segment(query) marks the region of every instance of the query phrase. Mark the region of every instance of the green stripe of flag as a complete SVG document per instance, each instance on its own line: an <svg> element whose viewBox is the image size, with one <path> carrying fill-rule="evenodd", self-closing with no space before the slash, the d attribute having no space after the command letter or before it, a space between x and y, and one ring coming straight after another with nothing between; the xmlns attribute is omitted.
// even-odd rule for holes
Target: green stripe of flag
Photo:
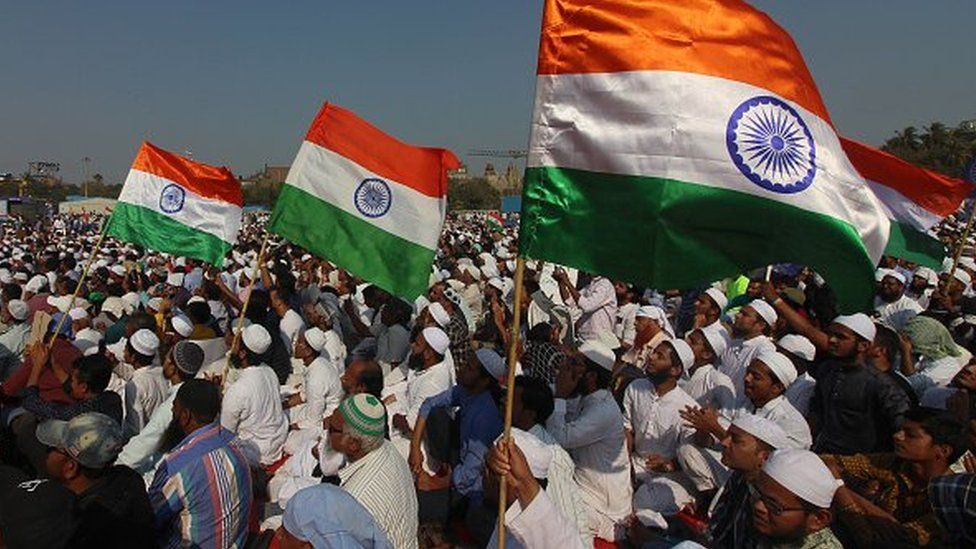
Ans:
<svg viewBox="0 0 976 549"><path fill-rule="evenodd" d="M434 250L426 248L387 232L337 207L293 186L285 185L276 203L269 226L271 231L321 257L328 259L352 273L398 296L413 299L427 290L430 269L434 256Z"/></svg>
<svg viewBox="0 0 976 549"><path fill-rule="evenodd" d="M124 202L117 202L108 223L107 234L159 252L170 253L197 259L210 263L218 267L222 265L226 254L231 248L231 244L209 233L191 228L165 215L147 208Z"/></svg>
<svg viewBox="0 0 976 549"><path fill-rule="evenodd" d="M600 173L562 168L531 168L526 171L519 247L526 257L549 260L607 276L662 289L695 287L772 263L791 262L809 265L821 273L836 292L842 309L858 311L870 306L874 284L872 263L854 227L835 218L741 192L661 178Z"/></svg>
<svg viewBox="0 0 976 549"><path fill-rule="evenodd" d="M942 269L945 252L945 246L941 241L928 234L918 231L909 225L891 221L889 239L885 250L886 254L938 270Z"/></svg>

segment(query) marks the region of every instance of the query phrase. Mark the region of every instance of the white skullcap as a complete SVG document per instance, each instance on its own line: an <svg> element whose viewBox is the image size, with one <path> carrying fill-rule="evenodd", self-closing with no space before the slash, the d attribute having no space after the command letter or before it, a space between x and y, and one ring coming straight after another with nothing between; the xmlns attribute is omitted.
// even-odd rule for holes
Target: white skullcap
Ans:
<svg viewBox="0 0 976 549"><path fill-rule="evenodd" d="M913 276L920 277L926 280L929 285L936 285L938 282L938 276L936 272L932 269L928 267L920 266L914 272Z"/></svg>
<svg viewBox="0 0 976 549"><path fill-rule="evenodd" d="M682 369L686 370L694 365L694 353L690 346L683 339L664 340L660 344L669 344L676 352L681 362Z"/></svg>
<svg viewBox="0 0 976 549"><path fill-rule="evenodd" d="M158 311L163 301L163 299L159 297L153 297L148 300L146 306L153 310Z"/></svg>
<svg viewBox="0 0 976 549"><path fill-rule="evenodd" d="M18 299L12 299L7 304L7 308L12 317L16 320L23 321L27 318L29 311L27 303Z"/></svg>
<svg viewBox="0 0 976 549"><path fill-rule="evenodd" d="M304 262L309 260L313 258L312 257L311 255L306 253L301 256L300 260Z"/></svg>
<svg viewBox="0 0 976 549"><path fill-rule="evenodd" d="M578 349L586 358L607 370L612 372L616 359L614 352L605 344L598 340L587 340L580 344Z"/></svg>
<svg viewBox="0 0 976 549"><path fill-rule="evenodd" d="M773 453L763 466L762 471L776 482L801 499L819 508L824 509L830 508L837 488L844 483L835 478L823 461L814 453L807 450L793 449L782 449Z"/></svg>
<svg viewBox="0 0 976 549"><path fill-rule="evenodd" d="M725 294L721 290L711 287L705 290L704 294L708 296L719 306L720 312L725 309L728 303L728 300Z"/></svg>
<svg viewBox="0 0 976 549"><path fill-rule="evenodd" d="M450 342L449 338L445 332L441 329L436 327L428 327L423 330L422 334L426 343L438 354L443 356L448 349Z"/></svg>
<svg viewBox="0 0 976 549"><path fill-rule="evenodd" d="M724 353L728 346L728 339L723 329L706 326L706 327L698 329L708 343L716 357L720 357Z"/></svg>
<svg viewBox="0 0 976 549"><path fill-rule="evenodd" d="M446 328L450 322L450 317L444 308L440 303L435 302L428 305L428 310L436 323L442 328Z"/></svg>
<svg viewBox="0 0 976 549"><path fill-rule="evenodd" d="M0 283L7 284L13 282L13 278L8 270L4 269L0 269Z"/></svg>
<svg viewBox="0 0 976 549"><path fill-rule="evenodd" d="M96 330L89 328L85 328L76 333L74 341L72 342L75 347L82 352L85 357L97 353L99 344L103 338L101 333Z"/></svg>
<svg viewBox="0 0 976 549"><path fill-rule="evenodd" d="M128 340L134 350L142 355L149 356L154 356L159 346L159 340L155 333L147 329L143 328L136 331Z"/></svg>
<svg viewBox="0 0 976 549"><path fill-rule="evenodd" d="M68 312L69 315L72 320L79 320L90 317L88 313L84 308L79 307L75 307Z"/></svg>
<svg viewBox="0 0 976 549"><path fill-rule="evenodd" d="M525 457L533 477L539 479L544 479L548 477L548 471L552 461L553 454L551 449L534 435L530 433L512 426L511 431L511 436L514 441L516 446L520 449ZM496 439L496 443L502 439L504 435L500 435Z"/></svg>
<svg viewBox="0 0 976 549"><path fill-rule="evenodd" d="M774 308L767 302L761 299L754 299L745 306L752 308L771 328L776 322L778 316Z"/></svg>
<svg viewBox="0 0 976 549"><path fill-rule="evenodd" d="M664 310L658 306L646 305L638 308L638 309L635 315L636 318L650 318L658 322L662 329L671 337L675 337L673 329Z"/></svg>
<svg viewBox="0 0 976 549"><path fill-rule="evenodd" d="M166 279L166 284L172 286L177 287L181 287L183 284L184 277L183 273L170 273Z"/></svg>
<svg viewBox="0 0 976 549"><path fill-rule="evenodd" d="M187 302L187 304L201 302L199 303L204 303L207 301L203 297L197 295L190 297Z"/></svg>
<svg viewBox="0 0 976 549"><path fill-rule="evenodd" d="M498 353L491 349L485 348L480 348L475 351L476 358L488 373L498 381L506 374L506 367L504 359Z"/></svg>
<svg viewBox="0 0 976 549"><path fill-rule="evenodd" d="M262 326L258 324L251 324L243 329L242 340L245 346L254 353L259 354L264 354L270 348L272 341L271 337L267 330Z"/></svg>
<svg viewBox="0 0 976 549"><path fill-rule="evenodd" d="M124 294L121 298L125 304L127 313L131 314L137 310L140 303L140 298L138 293L134 292L129 292Z"/></svg>
<svg viewBox="0 0 976 549"><path fill-rule="evenodd" d="M963 256L958 260L958 265L970 270L976 270L976 260L972 257L967 256Z"/></svg>
<svg viewBox="0 0 976 549"><path fill-rule="evenodd" d="M488 285L492 286L500 291L504 291L505 287L503 281L497 277L493 277L488 280Z"/></svg>
<svg viewBox="0 0 976 549"><path fill-rule="evenodd" d="M960 269L956 269L953 275L954 279L955 278L967 286L971 284L972 280L970 274L964 270Z"/></svg>
<svg viewBox="0 0 976 549"><path fill-rule="evenodd" d="M794 334L790 334L782 337L777 343L779 347L799 358L809 361L814 360L816 353L815 346L804 336Z"/></svg>
<svg viewBox="0 0 976 549"><path fill-rule="evenodd" d="M833 323L839 324L848 328L859 336L868 341L873 342L876 334L876 327L873 321L866 315L862 313L857 313L852 315L841 315L836 317L833 321Z"/></svg>
<svg viewBox="0 0 976 549"><path fill-rule="evenodd" d="M319 327L312 327L304 331L304 337L310 348L315 351L321 353L325 347L327 340L326 335Z"/></svg>
<svg viewBox="0 0 976 549"><path fill-rule="evenodd" d="M111 313L118 318L121 318L125 312L125 304L120 297L114 296L110 296L105 299L100 309L105 312Z"/></svg>
<svg viewBox="0 0 976 549"><path fill-rule="evenodd" d="M899 281L903 286L906 282L905 276L896 270L884 268L881 268L876 271L876 280L881 281L886 277L891 277Z"/></svg>
<svg viewBox="0 0 976 549"><path fill-rule="evenodd" d="M186 316L182 314L178 314L171 318L171 324L174 330L182 337L189 337L193 329L192 321Z"/></svg>
<svg viewBox="0 0 976 549"><path fill-rule="evenodd" d="M741 414L731 424L746 432L776 449L788 448L792 446L787 434L780 426L771 420L766 418L762 418L753 414Z"/></svg>
<svg viewBox="0 0 976 549"><path fill-rule="evenodd" d="M44 288L48 286L48 280L46 276L42 275L36 275L27 282L25 286L25 290L35 294L40 292Z"/></svg>
<svg viewBox="0 0 976 549"><path fill-rule="evenodd" d="M184 267L186 264L186 258L182 256L178 257L177 257L174 264L179 267Z"/></svg>
<svg viewBox="0 0 976 549"><path fill-rule="evenodd" d="M127 273L123 265L117 264L112 266L110 270L114 274L118 276L123 276Z"/></svg>
<svg viewBox="0 0 976 549"><path fill-rule="evenodd" d="M769 350L764 350L759 353L754 360L758 360L767 366L773 375L780 381L784 388L788 388L797 378L797 371L791 360L780 352Z"/></svg>

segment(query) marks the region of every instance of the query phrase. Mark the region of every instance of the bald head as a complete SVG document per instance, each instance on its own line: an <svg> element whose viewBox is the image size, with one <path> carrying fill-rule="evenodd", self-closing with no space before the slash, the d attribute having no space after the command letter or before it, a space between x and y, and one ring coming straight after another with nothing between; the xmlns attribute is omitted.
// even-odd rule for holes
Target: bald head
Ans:
<svg viewBox="0 0 976 549"><path fill-rule="evenodd" d="M348 365L340 379L344 392L349 395L364 393L380 398L383 387L383 374L382 369L376 361L364 359L357 359Z"/></svg>

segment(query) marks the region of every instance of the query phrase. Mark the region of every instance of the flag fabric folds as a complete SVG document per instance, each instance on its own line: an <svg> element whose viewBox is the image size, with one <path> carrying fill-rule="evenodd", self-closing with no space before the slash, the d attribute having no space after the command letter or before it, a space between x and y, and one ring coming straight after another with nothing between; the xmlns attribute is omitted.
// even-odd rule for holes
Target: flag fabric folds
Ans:
<svg viewBox="0 0 976 549"><path fill-rule="evenodd" d="M864 178L881 203L891 223L891 230L885 253L940 270L945 256L945 246L929 232L933 227L958 209L973 189L972 185L962 180L949 177L918 167L890 154L846 138L841 138L842 146L854 166Z"/></svg>
<svg viewBox="0 0 976 549"><path fill-rule="evenodd" d="M866 306L873 292L873 271L888 239L889 222L881 207L845 155L815 83L790 36L763 13L740 1L684 0L649 0L593 3L586 0L546 0L537 73L536 95L524 189L520 243L522 254L657 288L689 288L775 262L811 264L835 289L843 309Z"/></svg>
<svg viewBox="0 0 976 549"><path fill-rule="evenodd" d="M292 165L271 217L270 230L396 295L411 299L426 291L431 267L446 212L447 171L461 164L452 152L442 149L416 147L400 142L343 108L326 103L315 118Z"/></svg>
<svg viewBox="0 0 976 549"><path fill-rule="evenodd" d="M219 267L236 241L241 224L243 200L240 183L228 168L211 166L193 161L144 142L138 152L108 223L107 234L156 251L199 259Z"/></svg>

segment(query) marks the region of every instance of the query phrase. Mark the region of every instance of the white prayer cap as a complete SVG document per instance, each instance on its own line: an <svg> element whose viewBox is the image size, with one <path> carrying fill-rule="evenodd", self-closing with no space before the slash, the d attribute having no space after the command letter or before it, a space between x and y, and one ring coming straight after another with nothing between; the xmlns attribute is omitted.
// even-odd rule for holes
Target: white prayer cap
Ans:
<svg viewBox="0 0 976 549"><path fill-rule="evenodd" d="M176 258L175 263L174 261L175 266L182 267L186 266L186 258L182 256Z"/></svg>
<svg viewBox="0 0 976 549"><path fill-rule="evenodd" d="M12 283L14 279L11 275L8 269L0 269L0 283L7 284Z"/></svg>
<svg viewBox="0 0 976 549"><path fill-rule="evenodd" d="M661 327L669 336L674 337L674 332L665 312L662 308L651 305L646 305L638 308L635 316L639 318L650 318L658 322Z"/></svg>
<svg viewBox="0 0 976 549"><path fill-rule="evenodd" d="M138 330L129 338L129 342L135 351L142 355L149 356L154 356L159 346L159 340L155 333L147 329L143 328Z"/></svg>
<svg viewBox="0 0 976 549"><path fill-rule="evenodd" d="M27 318L29 311L27 303L18 299L12 299L7 304L7 308L12 317L16 320L23 321Z"/></svg>
<svg viewBox="0 0 976 549"><path fill-rule="evenodd" d="M724 353L728 346L728 339L723 328L707 326L697 330L703 335L716 357L720 357Z"/></svg>
<svg viewBox="0 0 976 549"><path fill-rule="evenodd" d="M36 275L30 279L25 286L25 290L35 294L40 292L44 288L48 287L48 280L46 276L42 275Z"/></svg>
<svg viewBox="0 0 976 549"><path fill-rule="evenodd" d="M612 372L616 359L614 352L605 344L598 340L586 340L580 344L578 349L586 358L607 370Z"/></svg>
<svg viewBox="0 0 976 549"><path fill-rule="evenodd" d="M754 299L745 306L752 308L771 328L776 322L778 316L774 308L767 302L761 299Z"/></svg>
<svg viewBox="0 0 976 549"><path fill-rule="evenodd" d="M125 305L127 314L132 314L137 310L140 303L140 298L138 293L134 292L129 292L125 294L121 298Z"/></svg>
<svg viewBox="0 0 976 549"><path fill-rule="evenodd" d="M159 297L153 297L148 300L146 305L148 309L151 309L158 312L161 305L162 305L163 299Z"/></svg>
<svg viewBox="0 0 976 549"><path fill-rule="evenodd" d="M182 337L189 337L193 329L192 321L186 316L182 314L176 314L171 319L171 324L174 330Z"/></svg>
<svg viewBox="0 0 976 549"><path fill-rule="evenodd" d="M120 264L116 264L111 267L110 271L114 274L118 276L125 276L126 272L124 266Z"/></svg>
<svg viewBox="0 0 976 549"><path fill-rule="evenodd" d="M252 324L244 328L242 335L242 340L244 344L248 349L257 354L262 354L268 351L272 342L271 336L265 328L259 324Z"/></svg>
<svg viewBox="0 0 976 549"><path fill-rule="evenodd" d="M86 328L81 330L76 334L73 343L76 348L81 351L84 356L88 356L97 353L99 344L102 339L102 334L96 330L90 328Z"/></svg>
<svg viewBox="0 0 976 549"><path fill-rule="evenodd" d="M683 339L673 339L671 340L666 340L661 342L661 344L669 344L675 350L679 357L683 369L686 370L694 365L694 353L690 346Z"/></svg>
<svg viewBox="0 0 976 549"><path fill-rule="evenodd" d="M777 343L782 349L794 355L807 361L815 360L816 350L813 344L804 336L793 334L789 334L782 337Z"/></svg>
<svg viewBox="0 0 976 549"><path fill-rule="evenodd" d="M965 286L969 286L972 281L971 277L968 272L962 269L957 269L953 272L953 277L962 282Z"/></svg>
<svg viewBox="0 0 976 549"><path fill-rule="evenodd" d="M170 273L166 279L166 284L172 286L177 287L181 287L183 283L184 277L183 273Z"/></svg>
<svg viewBox="0 0 976 549"><path fill-rule="evenodd" d="M450 322L450 317L444 308L440 303L435 302L428 305L428 310L436 323L442 328L446 328Z"/></svg>
<svg viewBox="0 0 976 549"><path fill-rule="evenodd" d="M321 352L325 347L327 340L326 335L319 327L312 327L304 331L304 337L310 348L317 352Z"/></svg>
<svg viewBox="0 0 976 549"><path fill-rule="evenodd" d="M760 352L755 359L766 365L774 376L780 381L784 388L788 388L797 378L797 371L791 360L780 352L769 350L765 350Z"/></svg>
<svg viewBox="0 0 976 549"><path fill-rule="evenodd" d="M768 444L775 449L789 448L791 445L787 433L777 424L769 419L760 417L753 414L741 414L731 424L746 432L758 439Z"/></svg>
<svg viewBox="0 0 976 549"><path fill-rule="evenodd" d="M428 327L423 330L422 334L427 344L439 355L444 355L449 347L450 341L448 336L442 329L435 327Z"/></svg>
<svg viewBox="0 0 976 549"><path fill-rule="evenodd" d="M491 349L485 348L480 348L475 351L476 358L489 374L497 380L500 380L506 373L506 368L504 359L498 353Z"/></svg>
<svg viewBox="0 0 976 549"><path fill-rule="evenodd" d="M552 461L553 453L551 449L534 435L530 433L512 426L511 435L515 444L522 452L528 464L530 470L533 476L538 479L543 479L548 477L548 471ZM496 438L496 442L500 441L504 435L500 435Z"/></svg>
<svg viewBox="0 0 976 549"><path fill-rule="evenodd" d="M965 256L961 256L958 262L958 265L970 270L976 270L976 261L973 257Z"/></svg>
<svg viewBox="0 0 976 549"><path fill-rule="evenodd" d="M504 284L502 280L496 276L489 279L488 281L488 285L492 286L501 291L505 290Z"/></svg>
<svg viewBox="0 0 976 549"><path fill-rule="evenodd" d="M938 275L933 269L924 266L920 266L914 271L913 276L920 277L926 280L929 285L936 285L938 282Z"/></svg>
<svg viewBox="0 0 976 549"><path fill-rule="evenodd" d="M187 302L187 304L201 302L199 303L204 303L207 301L203 297L197 295L190 297Z"/></svg>
<svg viewBox="0 0 976 549"><path fill-rule="evenodd" d="M114 296L110 296L105 299L101 307L101 310L112 314L117 318L121 318L125 312L125 304L120 297Z"/></svg>
<svg viewBox="0 0 976 549"><path fill-rule="evenodd" d="M899 272L893 269L879 268L876 272L876 280L880 282L886 277L891 277L899 281L903 286L906 282L905 277Z"/></svg>
<svg viewBox="0 0 976 549"><path fill-rule="evenodd" d="M866 315L862 313L857 313L852 315L841 315L836 317L833 321L833 323L839 324L848 328L856 334L866 340L873 342L876 334L876 327L873 321Z"/></svg>
<svg viewBox="0 0 976 549"><path fill-rule="evenodd" d="M705 290L704 294L710 297L715 303L719 307L720 311L724 310L728 303L728 300L725 294L720 290L716 288L712 287Z"/></svg>
<svg viewBox="0 0 976 549"><path fill-rule="evenodd" d="M835 477L821 459L815 453L805 450L789 448L776 451L770 457L763 466L762 471L776 482L801 499L819 508L824 509L830 509L836 489L844 483Z"/></svg>
<svg viewBox="0 0 976 549"><path fill-rule="evenodd" d="M79 307L75 307L68 312L69 315L72 320L79 320L90 317L87 312L84 308Z"/></svg>
<svg viewBox="0 0 976 549"><path fill-rule="evenodd" d="M19 271L14 273L13 278L18 281L22 282L26 282L28 279L28 274L23 272Z"/></svg>
<svg viewBox="0 0 976 549"><path fill-rule="evenodd" d="M301 256L300 260L304 262L309 260L313 258L312 257L311 255L306 253Z"/></svg>

